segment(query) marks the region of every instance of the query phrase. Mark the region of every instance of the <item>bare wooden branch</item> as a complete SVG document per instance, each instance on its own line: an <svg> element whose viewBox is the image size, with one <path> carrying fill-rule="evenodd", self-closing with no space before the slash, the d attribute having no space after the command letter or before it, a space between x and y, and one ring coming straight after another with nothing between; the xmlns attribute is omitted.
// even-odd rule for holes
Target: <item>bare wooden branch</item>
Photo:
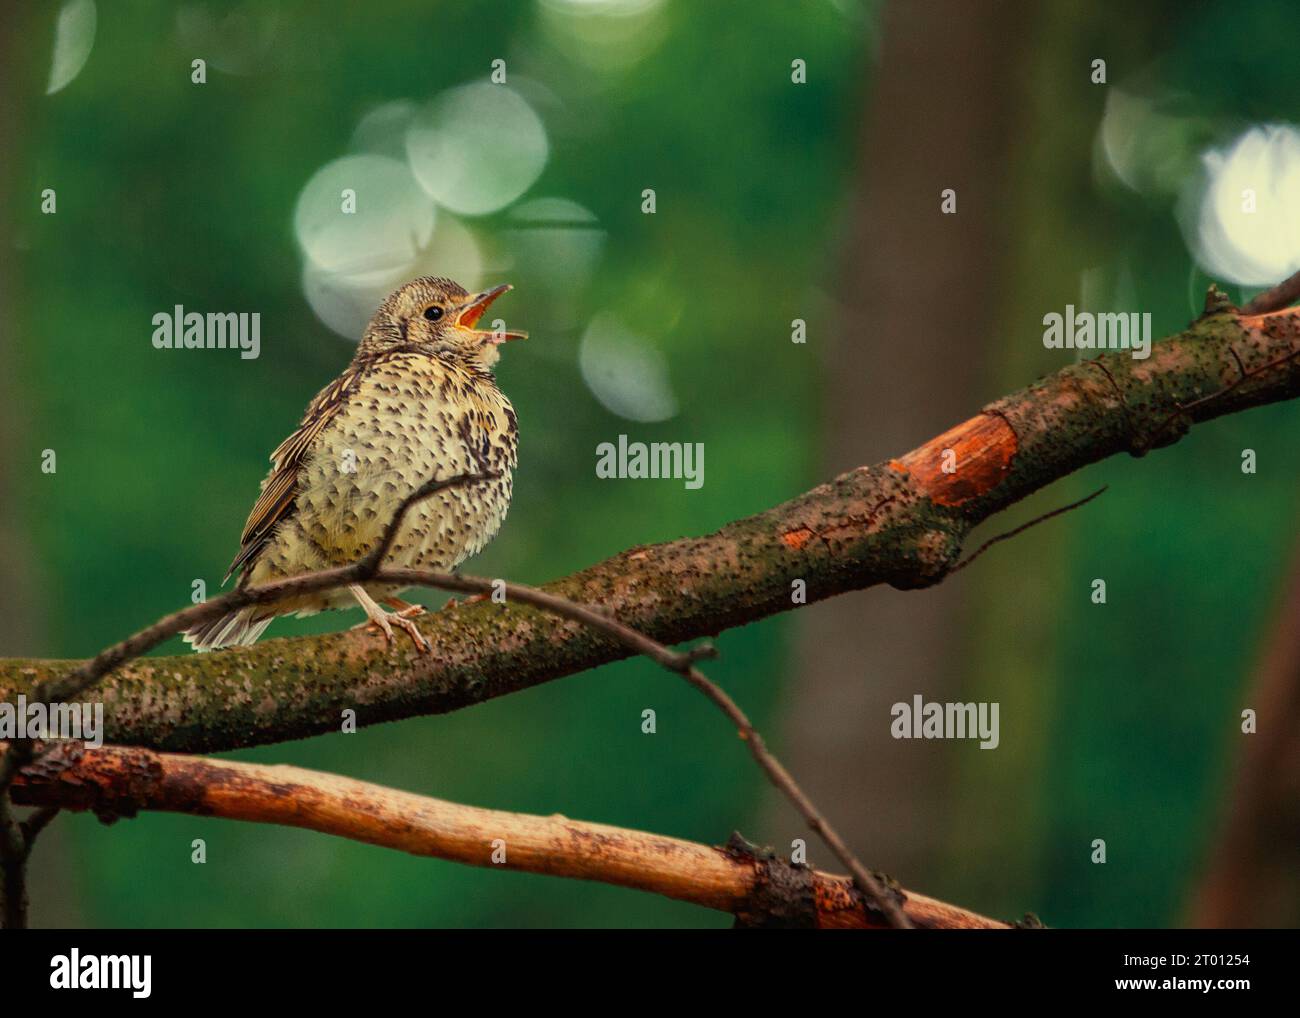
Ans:
<svg viewBox="0 0 1300 1018"><path fill-rule="evenodd" d="M0 929L26 928L29 903L26 884L26 867L38 835L61 812L58 806L43 807L21 822L12 817L8 809L7 790L3 795L6 808L3 815L12 826L11 838L0 853Z"/></svg>
<svg viewBox="0 0 1300 1018"><path fill-rule="evenodd" d="M271 766L107 746L91 751L76 743L62 743L17 776L11 793L17 802L92 811L105 820L156 810L298 827L408 852L462 863L597 881L650 892L733 914L746 924L829 928L883 928L889 923L849 878L791 864L734 838L729 845L717 848L665 836L552 816L534 816L467 806L289 766ZM921 928L1007 928L1007 924L913 892L896 889L910 923ZM493 862L494 840L504 842L504 862Z"/></svg>

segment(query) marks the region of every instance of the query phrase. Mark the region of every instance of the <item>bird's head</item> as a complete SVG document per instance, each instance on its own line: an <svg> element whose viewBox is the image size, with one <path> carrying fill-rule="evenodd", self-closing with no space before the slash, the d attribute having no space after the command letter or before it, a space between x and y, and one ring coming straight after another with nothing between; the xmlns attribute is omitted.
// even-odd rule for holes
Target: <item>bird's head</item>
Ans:
<svg viewBox="0 0 1300 1018"><path fill-rule="evenodd" d="M477 328L492 302L511 288L507 283L472 295L454 281L437 277L420 277L395 290L381 304L363 334L358 356L365 357L403 346L420 348L434 354L458 359L484 370L490 370L499 358L500 344L509 340L526 338L526 332Z"/></svg>

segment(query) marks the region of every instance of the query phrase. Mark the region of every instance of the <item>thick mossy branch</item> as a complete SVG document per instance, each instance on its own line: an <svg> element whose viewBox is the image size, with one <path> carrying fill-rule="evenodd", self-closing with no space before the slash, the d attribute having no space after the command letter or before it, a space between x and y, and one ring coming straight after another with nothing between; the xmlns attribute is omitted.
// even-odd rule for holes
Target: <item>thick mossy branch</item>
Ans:
<svg viewBox="0 0 1300 1018"><path fill-rule="evenodd" d="M1249 317L1219 308L1138 361L1123 352L1072 365L985 408L980 414L897 460L857 469L773 509L729 524L714 534L632 549L543 588L580 603L601 606L635 629L667 644L712 634L793 608L790 583L802 578L810 602L884 582L903 589L936 584L957 564L968 530L1002 509L1076 470L1122 451L1137 455L1177 440L1193 422L1300 395L1300 309ZM630 651L609 637L525 606L487 602L434 613L421 623L436 652L429 658L354 631L319 637L269 640L255 646L210 654L133 660L102 681L94 694L105 702L108 741L172 750L216 751L339 730L342 709L355 708L359 725L446 712L628 656ZM0 660L0 700L8 700L77 665L72 661Z"/></svg>

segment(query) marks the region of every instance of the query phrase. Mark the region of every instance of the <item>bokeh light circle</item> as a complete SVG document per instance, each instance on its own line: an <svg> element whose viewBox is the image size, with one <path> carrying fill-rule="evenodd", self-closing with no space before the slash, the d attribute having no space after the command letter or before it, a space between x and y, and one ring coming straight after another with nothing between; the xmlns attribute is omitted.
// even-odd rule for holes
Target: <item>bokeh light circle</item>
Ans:
<svg viewBox="0 0 1300 1018"><path fill-rule="evenodd" d="M341 157L323 166L303 187L294 214L294 234L310 262L326 272L351 274L385 272L409 264L428 243L434 227L434 206L401 161L374 154L358 154ZM344 211L344 190L355 192L355 212Z"/></svg>
<svg viewBox="0 0 1300 1018"><path fill-rule="evenodd" d="M61 7L56 23L50 74L45 94L52 94L61 90L74 80L84 67L93 48L97 25L97 10L94 0L68 0Z"/></svg>
<svg viewBox="0 0 1300 1018"><path fill-rule="evenodd" d="M1203 175L1184 202L1180 222L1198 263L1214 278L1246 286L1270 286L1300 269L1300 130L1290 124L1253 127L1225 148L1209 151L1203 157Z"/></svg>
<svg viewBox="0 0 1300 1018"><path fill-rule="evenodd" d="M584 381L597 400L610 412L630 420L646 423L668 420L677 413L677 402L672 389L666 360L660 351L643 338L630 331L610 314L596 315L582 336L579 354L579 365Z"/></svg>
<svg viewBox="0 0 1300 1018"><path fill-rule="evenodd" d="M359 341L366 325L383 299L396 288L421 275L449 276L470 290L476 290L482 282L483 260L477 239L465 225L449 215L441 215L428 245L408 260L389 268L362 272L330 271L317 266L309 259L304 262L302 284L304 296L317 318L338 335L353 342Z"/></svg>
<svg viewBox="0 0 1300 1018"><path fill-rule="evenodd" d="M546 163L550 148L543 122L527 101L505 84L475 83L445 92L416 114L406 133L406 149L411 171L425 191L440 205L461 215L482 215L502 209L520 197L536 180Z"/></svg>

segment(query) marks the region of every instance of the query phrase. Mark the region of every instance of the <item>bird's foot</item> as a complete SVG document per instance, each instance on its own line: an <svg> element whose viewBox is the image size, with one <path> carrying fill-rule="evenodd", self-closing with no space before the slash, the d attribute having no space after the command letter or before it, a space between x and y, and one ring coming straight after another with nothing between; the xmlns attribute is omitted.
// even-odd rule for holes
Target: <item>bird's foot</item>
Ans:
<svg viewBox="0 0 1300 1018"><path fill-rule="evenodd" d="M385 617L384 621L367 619L349 628L352 631L362 630L377 635L384 635L386 639L391 641L393 633Z"/></svg>
<svg viewBox="0 0 1300 1018"><path fill-rule="evenodd" d="M431 647L427 639L422 634L417 625L409 618L400 613L385 613L383 616L365 621L351 628L355 630L364 630L384 637L387 642L391 643L395 637L391 626L395 625L409 635L418 653L431 653Z"/></svg>
<svg viewBox="0 0 1300 1018"><path fill-rule="evenodd" d="M351 585L350 589L367 615L367 621L352 628L371 630L383 635L387 642L391 643L394 638L393 629L394 625L406 632L414 644L418 653L431 653L431 647L409 615L404 611L386 613L360 585ZM420 612L413 614L423 614L422 608Z"/></svg>
<svg viewBox="0 0 1300 1018"><path fill-rule="evenodd" d="M410 617L403 613L398 613L391 617L394 624L405 631L411 639L418 653L431 653L431 646L418 627Z"/></svg>

